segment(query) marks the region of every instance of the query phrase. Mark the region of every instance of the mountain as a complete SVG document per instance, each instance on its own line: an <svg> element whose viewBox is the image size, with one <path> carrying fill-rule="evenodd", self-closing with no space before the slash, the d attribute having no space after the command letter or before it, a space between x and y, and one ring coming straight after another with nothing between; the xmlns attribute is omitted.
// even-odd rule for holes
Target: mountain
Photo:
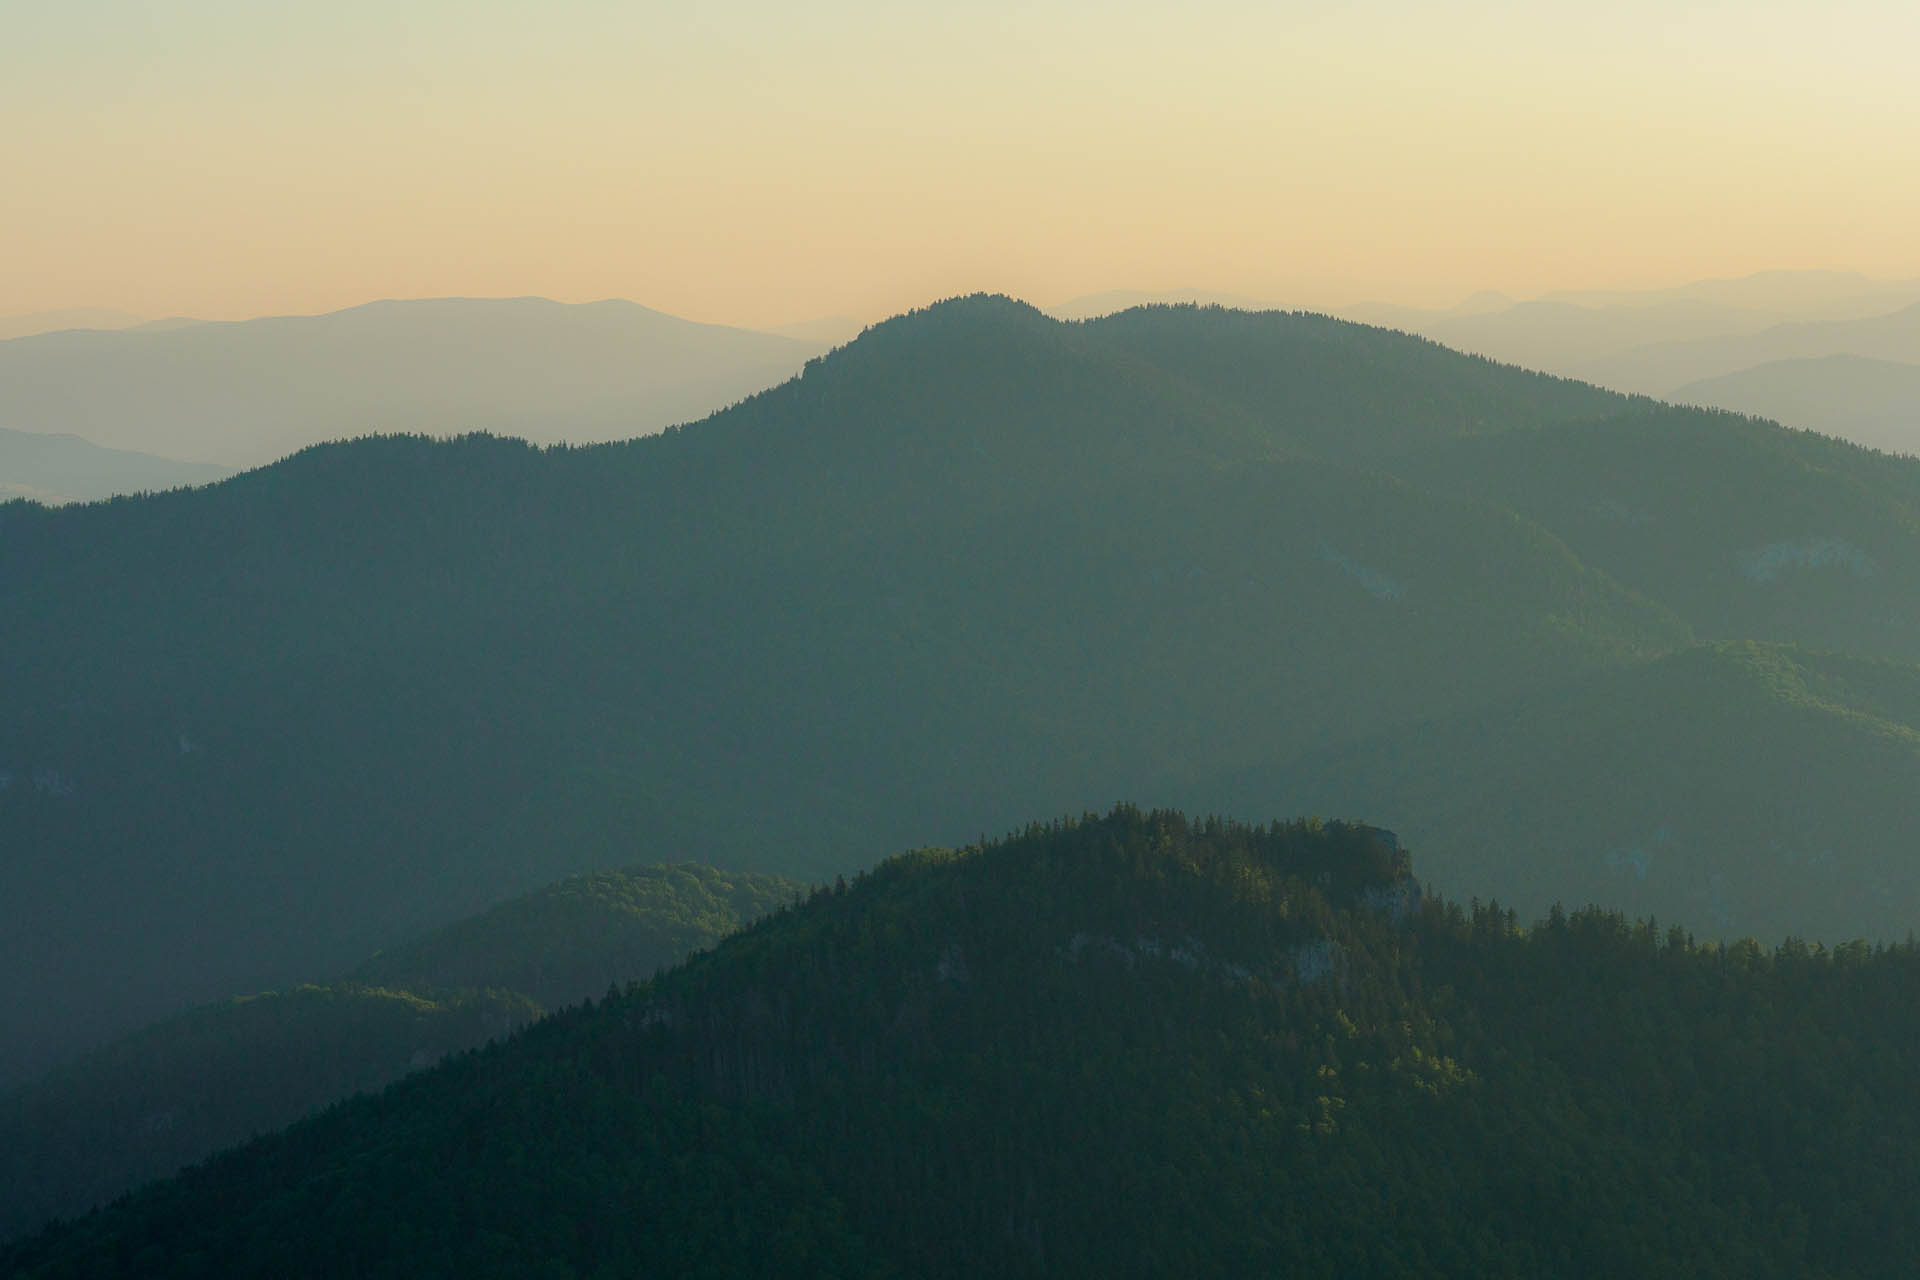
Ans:
<svg viewBox="0 0 1920 1280"><path fill-rule="evenodd" d="M70 435L41 435L0 429L0 498L23 497L45 502L91 501L119 494L163 490L183 486L209 483L232 474L229 468L204 464L185 463L132 451L105 449Z"/></svg>
<svg viewBox="0 0 1920 1280"><path fill-rule="evenodd" d="M340 982L255 994L197 1008L94 1051L0 1098L0 1242L61 1216L73 1216L156 1177L165 1176L257 1134L277 1129L355 1092L378 1090L404 1074L507 1033L541 1015L671 966L804 893L796 882L687 864L601 872L570 878L371 959Z"/></svg>
<svg viewBox="0 0 1920 1280"><path fill-rule="evenodd" d="M472 992L434 999L403 992L338 984L301 986L239 998L196 1009L95 1050L34 1084L0 1095L0 1242L36 1229L55 1217L76 1215L259 1134L274 1131L357 1091L377 1091L407 1073L532 1021L540 1011L531 1002L505 992Z"/></svg>
<svg viewBox="0 0 1920 1280"><path fill-rule="evenodd" d="M1684 642L1685 626L1592 575L1513 521L1289 450L1355 456L1408 441L1594 413L1611 397L1320 318L1189 311L1135 313L1082 330L1006 301L976 298L880 326L797 380L692 429L616 447L540 452L510 441L387 439L317 449L206 491L77 510L0 512L0 587L11 620L0 644L24 691L0 733L0 838L23 853L0 867L7 1079L191 1003L296 983L561 874L642 857L755 857L755 868L811 876L861 866L926 823L959 836L1064 795L1083 804L1210 770L1215 756L1284 731L1303 746L1501 691L1526 674ZM1457 655L1444 682L1407 657L1424 646ZM1449 545L1479 576L1439 590ZM1274 656L1325 673L1299 681Z"/></svg>
<svg viewBox="0 0 1920 1280"><path fill-rule="evenodd" d="M1680 403L1705 405L1774 419L1792 427L1822 432L1887 452L1920 454L1920 365L1851 355L1833 355L1801 359L1775 360L1720 377L1703 379L1672 389L1668 398Z"/></svg>
<svg viewBox="0 0 1920 1280"><path fill-rule="evenodd" d="M1850 272L1776 271L1734 279L1697 281L1677 288L1637 291L1555 291L1525 302L1481 294L1447 311L1368 304L1341 309L1343 317L1417 333L1456 349L1621 390L1718 405L1791 421L1792 425L1817 425L1764 399L1698 401L1681 393L1682 384L1732 373L1769 360L1845 353L1899 360L1920 359L1909 324L1895 315L1920 305L1920 280L1878 281ZM1844 395L1833 403L1833 411L1847 403Z"/></svg>
<svg viewBox="0 0 1920 1280"><path fill-rule="evenodd" d="M569 872L645 859L699 859L812 879L852 871L917 838L956 843L1060 806L1099 807L1118 795L1200 806L1254 770L1235 803L1266 812L1382 813L1391 797L1307 790L1317 761L1471 716L1542 704L1709 642L1844 652L1904 667L1920 658L1920 465L1725 414L1664 408L1325 317L1177 307L1067 325L1007 299L970 297L877 325L787 383L697 424L623 445L545 449L493 438L381 438L317 448L211 488L74 509L0 508L0 660L18 681L0 743L0 922L0 1079L15 1079L191 1004L300 983ZM1650 777L1596 828L1593 776L1572 768L1541 781L1570 799L1523 829L1541 844L1537 874L1510 884L1510 851L1449 844L1437 872L1449 893L1503 898L1531 913L1588 891L1596 843L1636 839L1643 816L1687 833L1698 867L1741 867L1758 793L1720 786L1689 795ZM1612 886L1637 907L1697 928L1902 936L1916 905L1898 880L1887 897L1812 905L1757 874L1731 926L1712 918L1686 877ZM1723 777L1789 756L1801 722L1779 715L1764 683L1736 683L1722 704ZM1876 787L1846 832L1913 827L1915 793ZM1896 733L1857 744L1852 765L1904 778L1908 750ZM1654 718L1653 756L1694 751L1694 727Z"/></svg>
<svg viewBox="0 0 1920 1280"><path fill-rule="evenodd" d="M0 341L62 330L114 330L130 328L145 323L142 317L111 309L97 308L68 308L42 311L0 318Z"/></svg>
<svg viewBox="0 0 1920 1280"><path fill-rule="evenodd" d="M1580 561L1686 618L1704 640L1748 639L1920 663L1920 465L1831 439L1721 412L1688 411L1642 403L1610 419L1539 433L1520 432L1456 440L1414 450L1391 466L1438 493L1508 509L1552 532Z"/></svg>
<svg viewBox="0 0 1920 1280"><path fill-rule="evenodd" d="M1360 825L1297 823L1254 828L1124 808L969 849L910 854L764 922L688 965L219 1158L97 1215L0 1252L0 1272L40 1280L82 1276L971 1275L1905 1276L1920 1240L1909 1206L1920 1164L1915 947L1716 946L1597 911L1554 914L1530 930L1497 906L1464 911L1422 892L1395 837Z"/></svg>
<svg viewBox="0 0 1920 1280"><path fill-rule="evenodd" d="M100 444L238 467L257 466L317 442L397 429L442 433L483 430L578 442L638 434L698 417L789 377L821 346L772 335L690 322L619 300L578 305L525 298L384 301L324 315L276 317L139 331L49 333L0 343L0 429L76 434Z"/></svg>
<svg viewBox="0 0 1920 1280"><path fill-rule="evenodd" d="M372 957L347 975L352 983L426 993L500 989L522 994L545 1009L558 1009L668 967L801 896L806 886L779 876L725 871L706 865L688 863L596 872L574 876Z"/></svg>
<svg viewBox="0 0 1920 1280"><path fill-rule="evenodd" d="M1440 717L1356 744L1248 767L1209 794L1210 802L1228 811L1278 791L1319 812L1371 811L1421 849L1424 873L1437 885L1497 889L1501 899L1541 910L1551 901L1602 901L1721 936L1903 937L1912 931L1920 879L1912 828L1886 822L1920 792L1920 667L1748 644L1700 647L1505 703Z"/></svg>
<svg viewBox="0 0 1920 1280"><path fill-rule="evenodd" d="M1517 303L1504 309L1476 314L1435 317L1419 325L1416 332L1455 349L1562 375L1577 375L1600 361L1651 343L1751 333L1775 323L1775 317L1702 300L1682 298L1647 306L1591 307L1544 299ZM1619 388L1642 392L1649 389L1635 384Z"/></svg>
<svg viewBox="0 0 1920 1280"><path fill-rule="evenodd" d="M1565 371L1612 388L1664 395L1706 379L1719 378L1773 362L1842 355L1905 363L1920 363L1920 302L1887 314L1849 320L1777 324L1753 333L1701 338L1682 342L1653 342L1586 362Z"/></svg>

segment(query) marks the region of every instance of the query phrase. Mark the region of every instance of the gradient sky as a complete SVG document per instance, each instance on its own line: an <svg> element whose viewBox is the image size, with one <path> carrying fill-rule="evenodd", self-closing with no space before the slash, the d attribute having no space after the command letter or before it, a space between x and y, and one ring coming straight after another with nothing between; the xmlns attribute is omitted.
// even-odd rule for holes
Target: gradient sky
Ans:
<svg viewBox="0 0 1920 1280"><path fill-rule="evenodd" d="M0 0L0 315L75 305L216 318L324 310L385 296L540 294L575 301L618 295L692 317L761 325L836 313L868 319L960 291L999 289L1045 303L1106 288L1209 288L1322 307L1372 298L1447 304L1475 288L1648 287L1780 267L1842 267L1885 277L1920 276L1920 7L1907 0L1582 3L1228 0L925 4L912 0L686 0L675 4L548 0Z"/></svg>

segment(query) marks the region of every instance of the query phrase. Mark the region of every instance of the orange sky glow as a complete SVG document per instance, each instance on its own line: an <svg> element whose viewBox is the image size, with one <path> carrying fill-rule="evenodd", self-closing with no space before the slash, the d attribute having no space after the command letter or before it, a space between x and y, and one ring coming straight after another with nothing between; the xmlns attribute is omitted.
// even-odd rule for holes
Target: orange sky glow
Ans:
<svg viewBox="0 0 1920 1280"><path fill-rule="evenodd" d="M1140 3L816 4L449 3L26 2L0 48L0 315L82 305L214 319L331 309L381 297L538 294L573 301L619 296L694 318L767 325L839 313L866 320L960 291L1001 290L1047 304L1096 290L1204 288L1313 307L1380 299L1446 305L1472 291L1650 287L1773 268L1840 267L1887 278L1920 276L1919 10L1907 4L1513 3Z"/></svg>

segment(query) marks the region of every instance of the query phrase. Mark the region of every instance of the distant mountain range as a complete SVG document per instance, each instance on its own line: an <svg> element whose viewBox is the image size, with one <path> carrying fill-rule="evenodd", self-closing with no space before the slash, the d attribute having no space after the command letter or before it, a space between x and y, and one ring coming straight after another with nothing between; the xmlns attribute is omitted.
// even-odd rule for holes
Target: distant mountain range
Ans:
<svg viewBox="0 0 1920 1280"><path fill-rule="evenodd" d="M1689 383L1671 391L1670 398L1681 403L1705 405L1776 419L1785 425L1827 433L1891 452L1920 455L1920 364L1841 354L1771 361L1735 373Z"/></svg>
<svg viewBox="0 0 1920 1280"><path fill-rule="evenodd" d="M1782 323L1748 334L1716 336L1642 346L1586 363L1583 370L1591 379L1622 388L1667 394L1705 379L1723 377L1769 363L1842 355L1908 363L1920 362L1920 302L1887 314L1851 320Z"/></svg>
<svg viewBox="0 0 1920 1280"><path fill-rule="evenodd" d="M187 463L131 451L102 448L70 435L43 435L0 429L0 499L25 498L50 503L93 500L114 496L208 483L233 474L232 469L218 465Z"/></svg>
<svg viewBox="0 0 1920 1280"><path fill-rule="evenodd" d="M620 300L573 306L529 297L378 302L330 314L128 329L69 329L0 341L0 429L76 435L98 445L233 467L257 466L318 442L398 429L443 433L484 430L580 443L639 435L703 415L789 377L828 344L687 321Z"/></svg>
<svg viewBox="0 0 1920 1280"><path fill-rule="evenodd" d="M1920 280L1878 281L1855 273L1826 271L1770 271L1739 278L1706 280L1672 288L1637 291L1558 290L1520 302L1495 293L1479 293L1453 309L1437 310L1369 303L1338 309L1343 317L1418 333L1477 354L1565 375L1632 348L1657 348L1669 342L1755 333L1784 323L1819 324L1875 318L1920 303ZM1668 388L1633 385L1622 390L1657 393Z"/></svg>
<svg viewBox="0 0 1920 1280"><path fill-rule="evenodd" d="M440 433L477 429L573 443L624 438L695 418L782 379L809 357L856 338L863 325L842 315L756 332L685 322L620 301L571 307L538 299L439 300L377 303L324 316L279 317L217 325L182 319L148 321L117 311L77 309L0 320L0 430L72 436L121 449L238 467L261 464L305 445L403 426ZM1863 372L1868 385L1799 362L1844 355L1890 363L1920 363L1920 340L1910 322L1920 301L1920 281L1877 281L1842 271L1781 271L1646 291L1556 291L1525 302L1485 291L1443 310L1370 303L1340 309L1344 318L1420 334L1462 351L1628 391L1735 409L1880 447L1909 448L1920 404L1889 371ZM1243 295L1207 290L1118 290L1076 298L1048 310L1056 319L1092 319L1141 305L1193 303L1259 311L1276 305ZM51 485L8 471L0 459L0 494L61 500L162 487L142 477ZM1708 383L1750 373L1724 389ZM24 348L3 340L36 335Z"/></svg>
<svg viewBox="0 0 1920 1280"><path fill-rule="evenodd" d="M147 323L142 317L117 310L102 308L67 308L0 317L0 341L43 333L74 329L107 330L125 329Z"/></svg>
<svg viewBox="0 0 1920 1280"><path fill-rule="evenodd" d="M1559 292L1518 304L1481 296L1447 313L1371 305L1344 309L1346 317L1418 333L1457 349L1630 392L1741 411L1877 447L1911 452L1920 447L1920 399L1897 366L1920 364L1920 281L1877 282L1848 272L1775 272L1646 292Z"/></svg>
<svg viewBox="0 0 1920 1280"><path fill-rule="evenodd" d="M772 390L688 427L619 445L545 450L495 438L382 437L316 448L211 487L85 508L0 507L0 663L15 679L0 750L0 1079L17 1079L185 1005L294 984L566 873L640 859L693 858L813 879L853 870L914 841L958 842L1044 812L1100 807L1119 797L1268 814L1387 814L1449 893L1507 901L1529 916L1593 898L1723 936L1905 937L1920 906L1912 839L1920 793L1920 465L1718 412L1668 408L1320 316L1161 306L1065 324L1008 299L971 297L886 322Z"/></svg>

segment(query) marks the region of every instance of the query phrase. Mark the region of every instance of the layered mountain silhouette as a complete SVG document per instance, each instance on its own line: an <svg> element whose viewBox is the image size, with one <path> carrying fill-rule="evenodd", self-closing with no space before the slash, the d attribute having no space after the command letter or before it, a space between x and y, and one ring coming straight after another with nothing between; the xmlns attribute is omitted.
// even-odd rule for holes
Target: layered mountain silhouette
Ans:
<svg viewBox="0 0 1920 1280"><path fill-rule="evenodd" d="M1795 359L1775 360L1733 373L1688 383L1670 391L1673 400L1773 418L1787 425L1832 435L1891 452L1920 455L1920 363L1838 354ZM1912 354L1920 360L1920 348Z"/></svg>
<svg viewBox="0 0 1920 1280"><path fill-rule="evenodd" d="M574 443L630 436L698 417L789 377L824 344L685 320L620 300L570 306L537 298L385 301L327 314L120 331L63 331L0 342L0 429L77 435L96 444L234 467L257 466L320 441L398 430L443 433L484 430Z"/></svg>
<svg viewBox="0 0 1920 1280"><path fill-rule="evenodd" d="M0 734L0 913L7 1079L188 1005L345 971L360 957L566 873L644 858L692 858L815 879L855 869L916 840L957 843L1039 812L1101 807L1119 796L1264 814L1389 815L1448 893L1506 900L1528 917L1593 897L1712 934L1905 937L1920 899L1910 844L1920 777L1909 676L1920 655L1920 471L1915 464L1721 413L1672 409L1458 354L1420 339L1311 315L1152 307L1070 325L1008 300L977 296L885 322L780 386L697 424L626 444L544 450L500 438L385 437L317 448L214 487L75 509L0 508L0 655L20 691ZM1753 813L1794 816L1760 838Z"/></svg>
<svg viewBox="0 0 1920 1280"><path fill-rule="evenodd" d="M137 315L109 308L62 308L0 317L0 341L37 334L75 329L115 330L135 327L149 322Z"/></svg>
<svg viewBox="0 0 1920 1280"><path fill-rule="evenodd" d="M72 1217L133 1188L261 1133L282 1127L357 1091L376 1091L407 1073L505 1035L544 1013L594 997L674 964L800 896L804 886L776 877L731 873L698 864L627 869L573 877L369 959L340 981L248 995L190 1011L90 1053L28 1086L0 1095L0 1241L10 1240L57 1217Z"/></svg>
<svg viewBox="0 0 1920 1280"><path fill-rule="evenodd" d="M1481 294L1446 312L1372 303L1344 308L1344 317L1420 334L1459 350L1636 393L1749 413L1876 447L1913 452L1917 403L1904 371L1920 359L1915 323L1920 281L1879 281L1843 271L1775 271L1734 279L1698 281L1678 288L1637 291L1556 291L1526 302Z"/></svg>
<svg viewBox="0 0 1920 1280"><path fill-rule="evenodd" d="M95 500L117 495L209 483L233 474L230 468L206 464L186 463L133 451L105 449L70 435L49 435L0 430L0 499L25 498L45 503Z"/></svg>
<svg viewBox="0 0 1920 1280"><path fill-rule="evenodd" d="M1372 303L1342 308L1343 317L1417 333L1461 350L1554 373L1585 378L1628 392L1664 395L1699 373L1675 375L1702 360L1739 361L1746 345L1812 340L1816 334L1837 333L1841 342L1872 342L1876 321L1920 303L1920 281L1879 281L1846 271L1767 271L1739 278L1703 280L1672 288L1631 291L1559 290L1520 302L1497 294L1477 294L1452 309L1436 310ZM1712 371L1722 374L1772 357L1761 356Z"/></svg>
<svg viewBox="0 0 1920 1280"><path fill-rule="evenodd" d="M1920 1163L1914 947L1713 946L1600 912L1556 913L1529 931L1498 906L1463 911L1424 892L1398 839L1363 825L1299 823L1253 828L1123 808L966 849L911 853L765 921L685 966L225 1155L94 1216L0 1252L0 1270L23 1277L748 1275L797 1276L1260 1275L1904 1277L1920 1240L1909 1206Z"/></svg>
<svg viewBox="0 0 1920 1280"><path fill-rule="evenodd" d="M1912 364L1920 361L1920 302L1886 314L1845 320L1784 322L1753 333L1705 337L1683 342L1653 343L1582 363L1570 372L1599 383L1628 390L1665 395L1706 379L1720 378L1778 361L1850 356Z"/></svg>

